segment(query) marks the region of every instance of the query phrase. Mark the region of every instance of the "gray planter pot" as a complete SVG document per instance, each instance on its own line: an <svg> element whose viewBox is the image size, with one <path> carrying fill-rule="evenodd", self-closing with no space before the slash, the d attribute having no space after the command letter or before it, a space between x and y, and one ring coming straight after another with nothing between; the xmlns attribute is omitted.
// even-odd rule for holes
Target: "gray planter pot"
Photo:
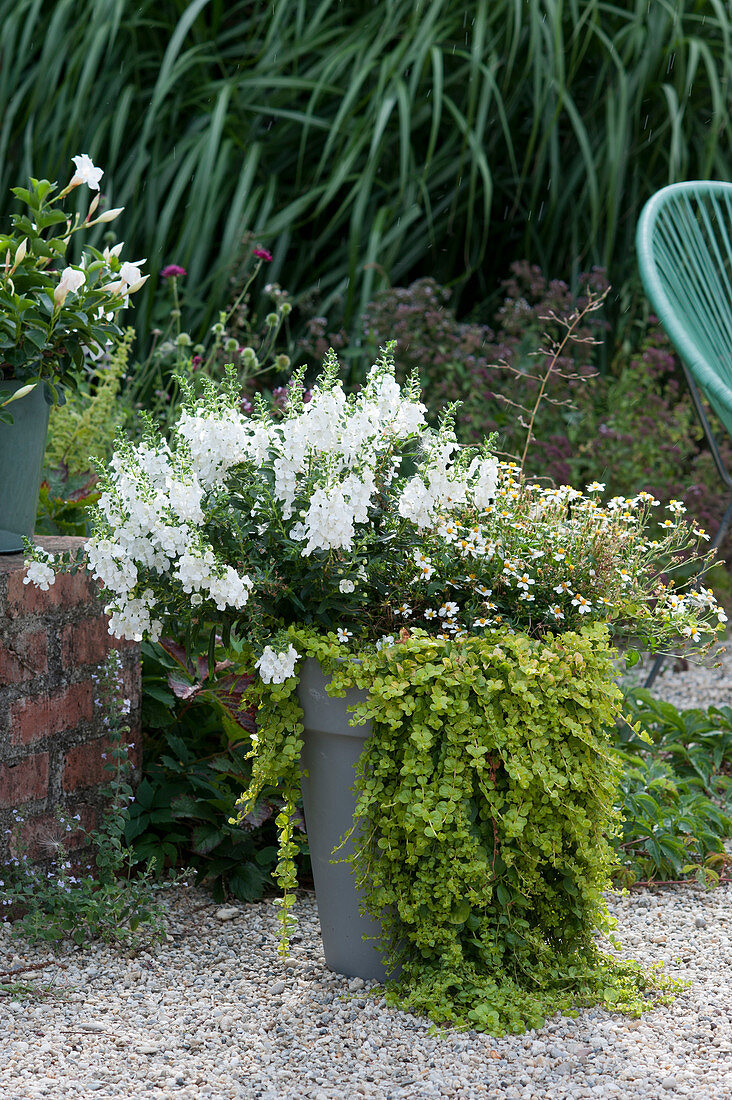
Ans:
<svg viewBox="0 0 732 1100"><path fill-rule="evenodd" d="M10 424L0 423L0 554L17 553L23 550L23 536L32 537L34 531L50 411L50 406L45 394L45 386L41 383L29 394L8 406L14 422ZM0 395L3 400L27 382L0 382Z"/></svg>
<svg viewBox="0 0 732 1100"><path fill-rule="evenodd" d="M350 688L344 698L331 698L324 689L329 681L316 660L307 658L301 668L298 696L304 713L304 744L301 759L303 805L325 956L330 969L347 976L384 981L388 977L373 939L364 941L364 936L381 938L380 922L359 912L360 892L356 889L350 864L338 861L353 851L350 839L335 856L334 850L353 823L356 797L352 790L355 780L355 767L371 731L370 724L351 728L347 707L364 701L367 692Z"/></svg>

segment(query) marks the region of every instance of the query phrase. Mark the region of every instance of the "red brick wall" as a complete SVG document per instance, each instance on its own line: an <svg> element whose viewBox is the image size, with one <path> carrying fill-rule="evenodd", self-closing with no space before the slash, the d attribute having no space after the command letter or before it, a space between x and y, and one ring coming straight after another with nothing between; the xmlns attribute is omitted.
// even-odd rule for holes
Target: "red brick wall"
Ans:
<svg viewBox="0 0 732 1100"><path fill-rule="evenodd" d="M102 755L110 746L101 708L95 705L95 687L91 678L112 647L120 650L127 693L131 703L129 740L136 746L128 754L138 770L141 758L139 645L112 639L94 581L85 573L62 576L45 592L24 583L23 555L0 555L0 864L7 856L13 809L23 815L25 839L34 855L42 858L57 831L54 820L58 808L68 817L78 814L88 828L96 822L103 805L102 788L110 783ZM42 537L36 540L49 551L75 550L83 539Z"/></svg>

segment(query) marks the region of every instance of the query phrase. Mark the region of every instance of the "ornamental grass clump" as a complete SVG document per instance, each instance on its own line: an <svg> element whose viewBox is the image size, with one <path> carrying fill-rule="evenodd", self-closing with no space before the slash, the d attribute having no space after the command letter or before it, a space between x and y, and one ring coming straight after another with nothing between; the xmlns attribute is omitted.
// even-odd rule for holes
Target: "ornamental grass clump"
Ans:
<svg viewBox="0 0 732 1100"><path fill-rule="evenodd" d="M517 466L497 461L489 446L459 447L449 408L435 429L428 427L415 378L400 388L388 346L357 393L345 394L332 353L305 404L302 376L294 375L284 416L259 403L245 416L233 373L222 387L206 381L199 396L189 393L167 443L152 427L140 444L121 443L107 473L86 552L89 567L104 587L114 633L132 638L158 638L165 629L210 630L211 660L218 638L258 671L249 695L259 709L250 789L242 797L242 814L252 807L265 784L278 783L285 804L278 816L283 950L291 926L302 715L295 696L299 662L313 655L333 677L334 694L352 685L368 689L368 701L354 719L370 718L373 730L359 770L355 872L371 912L384 917L385 951L404 968L390 998L442 1021L500 1032L535 1025L548 1012L599 1001L639 1012L652 977L600 953L594 935L607 925L601 893L609 880L617 769L606 730L620 711L609 638L619 633L645 646L701 647L712 642L724 618L711 591L674 582L674 570L689 551L698 551L703 534L670 506L659 539L648 539L646 525L659 506L650 494L599 503L600 485L550 487L526 479ZM51 584L58 565L37 553L27 580Z"/></svg>

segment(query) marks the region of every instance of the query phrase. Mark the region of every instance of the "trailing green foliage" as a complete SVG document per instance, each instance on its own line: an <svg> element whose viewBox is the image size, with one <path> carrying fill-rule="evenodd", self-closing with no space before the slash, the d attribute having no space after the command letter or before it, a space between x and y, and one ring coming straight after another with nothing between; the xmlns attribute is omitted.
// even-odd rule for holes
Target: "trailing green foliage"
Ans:
<svg viewBox="0 0 732 1100"><path fill-rule="evenodd" d="M620 824L615 806L619 769L608 729L618 713L622 697L614 682L606 628L594 623L577 631L535 641L523 635L492 632L458 642L441 642L415 631L400 644L360 653L358 662L330 635L292 628L289 634L300 652L317 658L333 679L328 693L341 696L349 686L367 690L369 698L354 711L353 724L371 721L373 732L358 767L354 872L370 913L381 918L389 965L403 965L400 979L386 990L388 1002L444 1022L498 1034L540 1026L550 1013L598 1003L635 1014L664 997L675 984L602 952L595 933L611 929L603 896L615 861L609 838ZM280 775L287 802L295 798L302 727L294 676L283 685L252 685L259 704L259 726L252 782L244 801L253 799L264 782ZM289 931L294 869L291 827L283 813L278 877L283 890L284 937Z"/></svg>
<svg viewBox="0 0 732 1100"><path fill-rule="evenodd" d="M726 5L685 0L590 0L560 4L547 0L479 0L469 7L454 0L393 0L374 6L354 0L233 0L55 0L0 0L0 115L0 203L18 170L60 177L72 154L85 150L106 168L105 182L126 210L125 233L130 248L149 258L153 274L172 261L188 268L199 320L212 318L226 296L226 282L246 228L273 246L275 280L287 255L289 287L296 292L319 283L329 315L338 301L351 319L380 286L430 272L444 282L470 282L473 301L491 294L509 259L525 257L568 273L593 262L607 264L615 285L627 278L632 266L632 235L641 205L655 189L675 179L730 176L730 117L726 104L732 65L732 19ZM151 328L153 287L137 319L144 330Z"/></svg>
<svg viewBox="0 0 732 1100"><path fill-rule="evenodd" d="M627 886L639 880L674 880L692 875L705 884L714 886L729 861L722 841L732 835L732 819L729 814L732 788L732 710L728 707L680 711L641 688L629 691L625 706L634 726L619 727L619 753L623 766L620 788L623 826L617 845L619 864L613 876Z"/></svg>
<svg viewBox="0 0 732 1100"><path fill-rule="evenodd" d="M155 860L158 866L189 867L210 888L217 901L231 895L245 902L257 899L270 886L276 857L274 821L278 806L276 789L267 788L250 814L240 824L230 824L241 789L249 783L252 715L242 700L242 691L251 683L251 676L232 672L229 661L218 661L210 675L207 654L188 659L181 646L167 638L163 645L143 643L143 715L145 771L128 814L124 837L139 861Z"/></svg>

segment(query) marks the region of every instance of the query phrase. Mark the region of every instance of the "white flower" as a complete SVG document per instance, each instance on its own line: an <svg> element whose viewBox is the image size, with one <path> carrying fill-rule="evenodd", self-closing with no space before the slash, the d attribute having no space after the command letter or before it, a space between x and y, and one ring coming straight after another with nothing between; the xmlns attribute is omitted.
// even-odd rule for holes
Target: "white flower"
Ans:
<svg viewBox="0 0 732 1100"><path fill-rule="evenodd" d="M85 183L93 190L99 190L99 186L101 178L104 173L102 169L95 167L90 157L86 154L80 154L72 158L76 171L71 181L72 186L80 185Z"/></svg>
<svg viewBox="0 0 732 1100"><path fill-rule="evenodd" d="M588 493L605 492L605 483L600 483L595 481L585 487Z"/></svg>
<svg viewBox="0 0 732 1100"><path fill-rule="evenodd" d="M450 601L448 601L439 608L439 617L450 619L459 613L459 607L457 603Z"/></svg>
<svg viewBox="0 0 732 1100"><path fill-rule="evenodd" d="M265 647L262 654L255 664L263 683L283 683L293 675L299 655L298 651L290 644L287 651L279 653L269 646Z"/></svg>
<svg viewBox="0 0 732 1100"><path fill-rule="evenodd" d="M76 292L83 284L86 278L85 273L70 267L66 267L62 272L60 281L54 291L54 300L57 306L61 307L64 303L69 292Z"/></svg>
<svg viewBox="0 0 732 1100"><path fill-rule="evenodd" d="M346 643L349 639L353 637L353 633L343 628L337 628L337 640L341 643Z"/></svg>
<svg viewBox="0 0 732 1100"><path fill-rule="evenodd" d="M27 564L26 569L26 575L22 582L27 585L31 583L45 592L55 582L56 574L51 566L43 562L34 560Z"/></svg>
<svg viewBox="0 0 732 1100"><path fill-rule="evenodd" d="M375 643L375 647L378 652L383 648L393 645L395 642L394 636L390 635L384 635Z"/></svg>
<svg viewBox="0 0 732 1100"><path fill-rule="evenodd" d="M497 461L492 458L480 460L474 460L469 471L469 477L477 472L477 478L473 488L473 498L476 506L480 509L486 508L495 497L497 487L499 467Z"/></svg>
<svg viewBox="0 0 732 1100"><path fill-rule="evenodd" d="M578 608L580 614L590 613L592 607L591 602L581 595L577 594L571 601L572 605Z"/></svg>
<svg viewBox="0 0 732 1100"><path fill-rule="evenodd" d="M424 611L424 619L431 620L437 618L437 612L433 609L429 608Z"/></svg>
<svg viewBox="0 0 732 1100"><path fill-rule="evenodd" d="M355 589L355 585L353 581L348 579L342 579L339 584L339 589L341 593L346 594L352 593Z"/></svg>

